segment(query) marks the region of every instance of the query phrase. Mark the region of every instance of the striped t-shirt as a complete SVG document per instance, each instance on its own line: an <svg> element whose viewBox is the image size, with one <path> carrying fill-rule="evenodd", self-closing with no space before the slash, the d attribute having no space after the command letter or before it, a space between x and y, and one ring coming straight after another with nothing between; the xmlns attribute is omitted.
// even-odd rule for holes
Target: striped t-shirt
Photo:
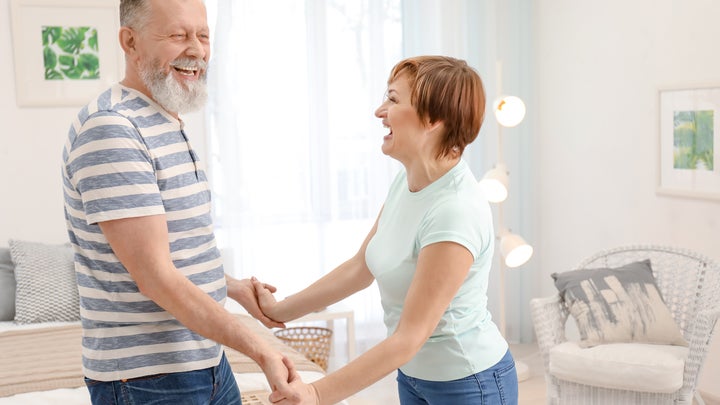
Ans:
<svg viewBox="0 0 720 405"><path fill-rule="evenodd" d="M170 314L141 293L125 267L121 264L98 226L99 221L164 214L167 220L171 257L176 269L222 305L227 293L222 263L212 228L210 192L205 174L183 130L183 124L150 99L137 91L117 84L82 109L71 126L63 154L63 174L65 214L69 237L75 251L75 266L80 299L80 311L83 329L83 370L88 379L111 381L161 373L189 371L217 366L222 353L219 344L187 329Z"/></svg>

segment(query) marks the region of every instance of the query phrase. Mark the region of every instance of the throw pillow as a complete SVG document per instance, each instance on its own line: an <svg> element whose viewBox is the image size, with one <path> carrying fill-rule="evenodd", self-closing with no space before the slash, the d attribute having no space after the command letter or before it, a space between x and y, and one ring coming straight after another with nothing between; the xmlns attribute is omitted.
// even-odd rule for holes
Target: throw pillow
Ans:
<svg viewBox="0 0 720 405"><path fill-rule="evenodd" d="M577 324L581 337L580 345L584 348L606 343L636 342L688 346L667 307L656 285L649 260L631 263L617 268L606 268L584 269L552 274L556 287Z"/></svg>
<svg viewBox="0 0 720 405"><path fill-rule="evenodd" d="M11 260L10 251L8 248L0 247L0 321L13 321L15 314L15 295L16 283L14 273L14 266Z"/></svg>
<svg viewBox="0 0 720 405"><path fill-rule="evenodd" d="M15 322L23 324L54 321L72 321L79 320L79 299L74 268L73 252L69 245L53 245L15 240L10 239L9 243L12 260L15 265L15 275L17 283L15 309Z"/></svg>

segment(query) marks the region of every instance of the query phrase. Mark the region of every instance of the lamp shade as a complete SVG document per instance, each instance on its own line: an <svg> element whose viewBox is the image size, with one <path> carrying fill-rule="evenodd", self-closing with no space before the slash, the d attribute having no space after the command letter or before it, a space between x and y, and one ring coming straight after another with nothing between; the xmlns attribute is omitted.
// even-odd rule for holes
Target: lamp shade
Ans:
<svg viewBox="0 0 720 405"><path fill-rule="evenodd" d="M524 118L526 111L524 103L519 97L513 96L505 96L495 101L494 106L494 111L497 121L502 125L506 127L513 127L519 124Z"/></svg>
<svg viewBox="0 0 720 405"><path fill-rule="evenodd" d="M496 167L488 171L479 182L479 184L489 202L498 203L503 201L507 198L508 192L508 185L509 183L507 170L505 164L498 164Z"/></svg>
<svg viewBox="0 0 720 405"><path fill-rule="evenodd" d="M527 262L533 254L533 248L521 237L519 235L507 232L501 237L500 244L501 253L505 261L505 263L508 267L512 268L520 266Z"/></svg>

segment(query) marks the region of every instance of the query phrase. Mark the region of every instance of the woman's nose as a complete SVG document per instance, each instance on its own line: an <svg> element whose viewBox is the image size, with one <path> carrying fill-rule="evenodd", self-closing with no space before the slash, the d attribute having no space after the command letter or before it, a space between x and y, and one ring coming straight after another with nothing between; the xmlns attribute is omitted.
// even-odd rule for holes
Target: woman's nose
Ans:
<svg viewBox="0 0 720 405"><path fill-rule="evenodd" d="M378 118L382 118L384 115L386 111L386 109L383 102L383 104L376 109L374 115Z"/></svg>

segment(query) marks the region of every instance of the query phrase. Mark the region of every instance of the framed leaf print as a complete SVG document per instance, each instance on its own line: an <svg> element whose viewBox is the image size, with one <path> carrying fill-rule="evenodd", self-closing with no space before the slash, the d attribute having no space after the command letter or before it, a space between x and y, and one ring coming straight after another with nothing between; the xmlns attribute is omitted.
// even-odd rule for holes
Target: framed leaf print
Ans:
<svg viewBox="0 0 720 405"><path fill-rule="evenodd" d="M119 80L123 67L122 51L118 43L119 20L118 13L119 0L11 0L11 7L17 106L82 106L103 90Z"/></svg>
<svg viewBox="0 0 720 405"><path fill-rule="evenodd" d="M713 199L720 199L720 163L718 159L720 148L720 87L660 91L660 177L658 193L678 196Z"/></svg>

